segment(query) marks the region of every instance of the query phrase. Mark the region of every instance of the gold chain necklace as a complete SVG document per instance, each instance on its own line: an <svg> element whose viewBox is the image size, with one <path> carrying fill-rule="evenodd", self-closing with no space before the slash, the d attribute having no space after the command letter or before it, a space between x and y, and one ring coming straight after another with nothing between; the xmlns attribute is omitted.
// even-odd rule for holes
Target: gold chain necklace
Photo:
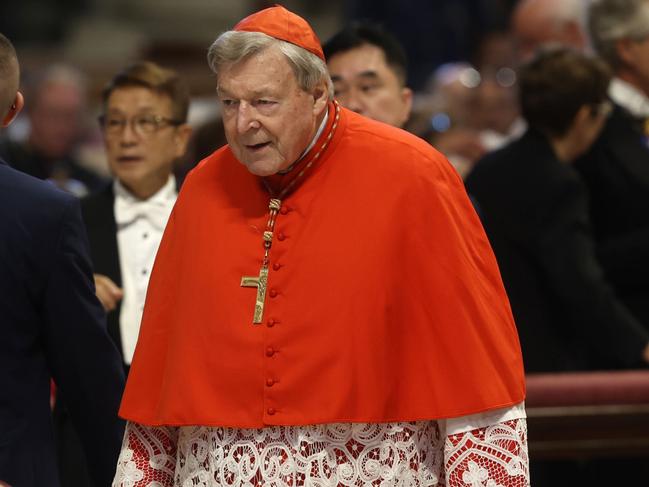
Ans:
<svg viewBox="0 0 649 487"><path fill-rule="evenodd" d="M320 157L332 139L339 122L340 116L340 108L338 103L334 100L335 112L333 124L327 136L319 149L312 158L300 171L295 178L290 181L279 193L276 198L271 198L269 205L269 219L267 223L266 229L263 234L264 255L261 268L258 276L245 276L241 278L240 287L253 287L257 288L257 292L253 320L253 324L258 324L262 323L266 295L269 266L269 255L272 244L275 221L281 207L281 200L295 185ZM267 183L264 181L269 190Z"/></svg>

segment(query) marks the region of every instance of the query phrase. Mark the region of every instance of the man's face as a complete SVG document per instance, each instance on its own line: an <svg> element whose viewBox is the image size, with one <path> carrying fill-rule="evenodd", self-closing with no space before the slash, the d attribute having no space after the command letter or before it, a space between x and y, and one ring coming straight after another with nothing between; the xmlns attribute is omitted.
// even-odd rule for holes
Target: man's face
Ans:
<svg viewBox="0 0 649 487"><path fill-rule="evenodd" d="M85 108L83 94L77 86L71 83L54 82L44 85L37 95L33 105L29 112L29 117L31 126L30 143L48 158L62 158L70 155L80 135L82 123L82 115Z"/></svg>
<svg viewBox="0 0 649 487"><path fill-rule="evenodd" d="M624 79L649 96L649 35L643 39L637 40L623 40L618 43L618 47L619 53L623 61L623 65L620 69L619 75Z"/></svg>
<svg viewBox="0 0 649 487"><path fill-rule="evenodd" d="M174 160L184 154L190 130L186 125L176 126L168 122L173 119L172 102L168 96L159 94L145 87L122 87L114 90L109 97L106 104L104 131L105 143L110 168L115 177L126 187L138 197L146 198L152 195L165 184L172 170ZM156 118L161 122L157 124L150 122Z"/></svg>
<svg viewBox="0 0 649 487"><path fill-rule="evenodd" d="M328 61L328 68L334 85L335 97L343 106L368 117L398 127L403 126L409 117L412 103L412 93L410 89L403 87L396 73L387 63L384 52L378 47L368 43L348 51L336 53Z"/></svg>
<svg viewBox="0 0 649 487"><path fill-rule="evenodd" d="M312 93L307 93L300 88L287 59L276 47L270 47L238 63L224 66L219 69L217 93L222 106L225 135L235 156L251 173L261 176L269 176L287 168L295 162L307 147L316 133L321 116L326 108L328 94L324 84Z"/></svg>
<svg viewBox="0 0 649 487"><path fill-rule="evenodd" d="M535 1L522 3L514 12L512 18L512 28L517 47L519 61L524 62L529 61L541 47L558 46L567 46L582 51L586 45L586 37L577 21L572 21L558 18L555 12L557 8L556 1L539 0Z"/></svg>

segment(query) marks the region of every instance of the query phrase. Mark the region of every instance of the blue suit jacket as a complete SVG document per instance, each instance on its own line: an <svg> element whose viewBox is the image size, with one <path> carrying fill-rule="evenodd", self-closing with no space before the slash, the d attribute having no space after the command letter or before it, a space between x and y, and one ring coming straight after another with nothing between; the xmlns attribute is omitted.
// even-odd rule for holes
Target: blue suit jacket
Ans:
<svg viewBox="0 0 649 487"><path fill-rule="evenodd" d="M84 443L90 471L97 486L108 486L112 480L124 427L117 416L124 380L120 356L107 335L103 310L95 295L87 241L77 200L44 182L13 170L0 160L0 479L16 487L59 486L49 404L51 377L64 394L72 417Z"/></svg>

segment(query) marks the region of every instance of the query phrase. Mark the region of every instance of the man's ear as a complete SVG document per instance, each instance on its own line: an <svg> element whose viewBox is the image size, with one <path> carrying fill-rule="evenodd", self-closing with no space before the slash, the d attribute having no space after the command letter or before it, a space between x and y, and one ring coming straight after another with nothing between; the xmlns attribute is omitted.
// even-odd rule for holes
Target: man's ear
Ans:
<svg viewBox="0 0 649 487"><path fill-rule="evenodd" d="M632 39L621 39L616 42L615 47L617 54L618 58L628 65L634 63L634 59L635 49L634 51L635 43Z"/></svg>
<svg viewBox="0 0 649 487"><path fill-rule="evenodd" d="M593 113L591 105L582 105L578 110L573 120L573 125L580 126L586 122L593 118Z"/></svg>
<svg viewBox="0 0 649 487"><path fill-rule="evenodd" d="M314 105L313 110L317 117L320 113L324 110L328 104L329 100L329 92L327 87L324 83L314 89L313 94L314 101Z"/></svg>
<svg viewBox="0 0 649 487"><path fill-rule="evenodd" d="M177 158L183 157L185 155L189 141L191 137L192 132L192 128L189 124L185 123L177 127L176 131L174 135L176 155Z"/></svg>
<svg viewBox="0 0 649 487"><path fill-rule="evenodd" d="M14 100L14 102L9 109L9 110L2 120L1 127L6 127L14 120L17 115L22 109L24 105L24 98L21 92L18 91Z"/></svg>
<svg viewBox="0 0 649 487"><path fill-rule="evenodd" d="M401 125L403 125L409 120L412 109L413 97L413 90L407 87L403 87L401 90L401 98L403 102L403 119Z"/></svg>

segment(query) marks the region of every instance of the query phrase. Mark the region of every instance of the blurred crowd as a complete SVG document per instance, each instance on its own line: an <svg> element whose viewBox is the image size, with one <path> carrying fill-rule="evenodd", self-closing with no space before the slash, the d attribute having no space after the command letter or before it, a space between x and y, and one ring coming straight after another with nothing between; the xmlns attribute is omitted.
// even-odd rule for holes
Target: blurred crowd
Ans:
<svg viewBox="0 0 649 487"><path fill-rule="evenodd" d="M644 368L649 364L649 68L649 0L521 0L517 2L497 2L503 22L485 21L470 32L481 34L468 54L430 67L408 48L414 43L446 41L397 25L389 2L357 2L358 12L385 12L384 18L351 22L322 42L337 100L343 107L418 135L444 154L462 177L496 253L519 332L527 372ZM227 143L216 99L192 98L182 75L153 62L143 61L126 67L106 81L101 100L91 100L86 75L74 66L56 63L25 72L21 84L26 102L24 112L0 138L0 157L17 169L51 183L79 197L90 241L98 297L108 314L109 332L121 353L126 373L135 347L149 275L161 236L185 175L204 158ZM87 473L78 471L79 447L62 400L54 409L65 485L87 485ZM483 2L465 2L467 9L485 8ZM454 32L454 40L470 34Z"/></svg>

